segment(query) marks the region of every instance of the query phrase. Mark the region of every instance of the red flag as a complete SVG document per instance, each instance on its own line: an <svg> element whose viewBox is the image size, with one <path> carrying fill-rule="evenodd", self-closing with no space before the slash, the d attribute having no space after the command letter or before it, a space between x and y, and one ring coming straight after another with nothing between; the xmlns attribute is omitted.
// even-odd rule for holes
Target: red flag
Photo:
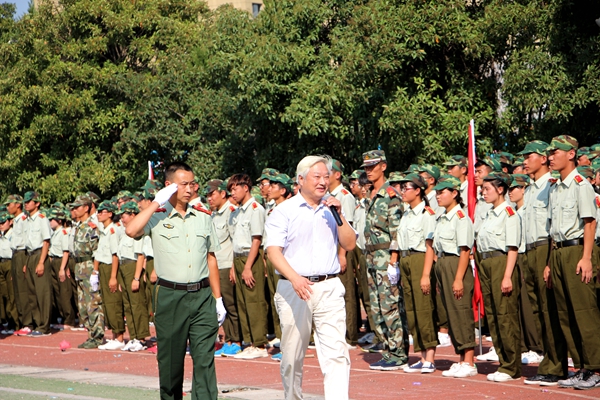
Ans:
<svg viewBox="0 0 600 400"><path fill-rule="evenodd" d="M471 120L469 126L468 164L468 214L472 221L474 221L475 209L477 201L476 195L475 176L476 153L475 152L475 131L474 120ZM477 268L473 265L474 283L474 289L472 301L475 322L484 317L484 308L483 297L478 276ZM475 249L473 249L473 253L475 253Z"/></svg>
<svg viewBox="0 0 600 400"><path fill-rule="evenodd" d="M154 180L154 175L152 166L152 162L150 161L148 161L148 180Z"/></svg>

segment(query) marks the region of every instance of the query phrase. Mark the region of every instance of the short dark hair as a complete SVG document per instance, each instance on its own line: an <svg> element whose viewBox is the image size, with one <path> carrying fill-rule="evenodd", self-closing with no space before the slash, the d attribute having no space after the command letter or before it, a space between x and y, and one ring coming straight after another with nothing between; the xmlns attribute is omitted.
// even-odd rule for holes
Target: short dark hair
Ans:
<svg viewBox="0 0 600 400"><path fill-rule="evenodd" d="M230 191L234 186L239 185L246 185L250 191L252 187L252 182L250 177L246 174L242 174L238 173L239 174L234 174L229 180L227 185L227 189Z"/></svg>
<svg viewBox="0 0 600 400"><path fill-rule="evenodd" d="M183 170L189 172L193 172L192 168L187 164L183 162L175 162L168 164L165 168L164 175L165 173L165 181L170 181L172 178L174 173L180 170Z"/></svg>
<svg viewBox="0 0 600 400"><path fill-rule="evenodd" d="M276 185L281 189L285 189L285 193L284 193L283 197L286 198L291 194L290 190L281 183L279 182L275 182L271 181L271 185Z"/></svg>
<svg viewBox="0 0 600 400"><path fill-rule="evenodd" d="M360 186L367 186L365 185L372 183L368 180L366 172L363 172L359 175L358 182Z"/></svg>

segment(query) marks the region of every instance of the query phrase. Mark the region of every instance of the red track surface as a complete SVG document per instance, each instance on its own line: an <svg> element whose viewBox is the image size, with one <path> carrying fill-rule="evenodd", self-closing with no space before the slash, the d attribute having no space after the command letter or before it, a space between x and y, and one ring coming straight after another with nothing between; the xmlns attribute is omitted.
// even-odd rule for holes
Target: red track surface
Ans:
<svg viewBox="0 0 600 400"><path fill-rule="evenodd" d="M465 379L443 378L439 370L445 370L457 359L451 347L439 349L436 358L437 372L427 375L409 374L399 371L389 372L369 370L368 364L379 359L379 355L366 353L358 349L350 351L352 364L351 379L351 399L434 399L442 396L446 399L516 398L541 399L585 398L590 399L600 398L600 389L588 391L577 391L572 389L546 388L524 385L522 379L508 383L492 383L486 381L486 374L496 370L498 364L488 362L478 363L479 375L473 378ZM82 350L75 348L86 339L87 333L66 331L40 338L0 336L0 363L17 365L117 373L151 376L157 376L158 372L155 355L147 351L132 353L117 351ZM275 389L282 390L279 372L279 363L266 358L248 361L218 358L216 362L218 383L222 384ZM318 360L314 357L306 359L303 386L305 393L323 394L322 381ZM190 380L192 371L191 360L189 355L186 359L186 380ZM536 366L523 366L524 377L535 374ZM68 340L73 348L60 352L59 343L63 340ZM416 361L416 356L411 353L411 362Z"/></svg>

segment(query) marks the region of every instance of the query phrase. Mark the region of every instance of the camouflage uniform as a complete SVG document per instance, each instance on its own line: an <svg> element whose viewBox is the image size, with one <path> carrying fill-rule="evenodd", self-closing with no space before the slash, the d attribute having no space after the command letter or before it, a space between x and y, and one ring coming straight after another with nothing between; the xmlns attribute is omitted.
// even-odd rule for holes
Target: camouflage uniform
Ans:
<svg viewBox="0 0 600 400"><path fill-rule="evenodd" d="M75 230L74 239L75 277L77 282L78 292L78 302L80 321L88 330L88 342L96 342L96 346L102 343L104 335L104 315L101 298L99 289L93 292L90 282L90 278L93 271L93 254L98 248L99 237L96 225L91 220L90 216L86 221L82 222Z"/></svg>
<svg viewBox="0 0 600 400"><path fill-rule="evenodd" d="M387 273L387 269L390 258L389 248L392 240L396 240L396 233L401 217L401 200L397 192L386 181L373 199L367 199L367 208L365 232L366 249L365 253L368 271L368 279L371 308L376 331L379 337L384 338L384 343L389 350L390 355L394 356L402 365L408 361L408 351L409 345L407 320L402 292L400 285L391 285Z"/></svg>

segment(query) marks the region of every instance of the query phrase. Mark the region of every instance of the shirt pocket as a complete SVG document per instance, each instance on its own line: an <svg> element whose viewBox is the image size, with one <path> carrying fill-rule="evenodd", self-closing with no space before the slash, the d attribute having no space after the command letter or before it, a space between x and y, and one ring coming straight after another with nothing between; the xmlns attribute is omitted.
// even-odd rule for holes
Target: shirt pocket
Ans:
<svg viewBox="0 0 600 400"><path fill-rule="evenodd" d="M196 231L196 248L199 253L205 253L208 251L210 242L210 230L204 229L199 229L197 230Z"/></svg>
<svg viewBox="0 0 600 400"><path fill-rule="evenodd" d="M160 232L159 237L155 244L157 247L158 252L173 253L178 253L179 249L177 245L177 242L179 238L178 234L174 232Z"/></svg>
<svg viewBox="0 0 600 400"><path fill-rule="evenodd" d="M219 240L219 243L223 243L228 237L229 233L227 229L227 224L224 222L220 224L215 224L215 226L216 234Z"/></svg>
<svg viewBox="0 0 600 400"><path fill-rule="evenodd" d="M458 247L456 243L456 230L451 227L447 227L450 229L442 229L438 231L438 238L434 238L439 241L439 242L443 251L453 251Z"/></svg>
<svg viewBox="0 0 600 400"><path fill-rule="evenodd" d="M577 224L576 220L577 216L577 206L576 208L577 202L574 200L567 200L562 203L561 208L562 210L561 229L564 233L573 226Z"/></svg>
<svg viewBox="0 0 600 400"><path fill-rule="evenodd" d="M415 227L408 227L407 229L408 241L409 249L417 249L422 241L423 241L423 228L419 226Z"/></svg>

